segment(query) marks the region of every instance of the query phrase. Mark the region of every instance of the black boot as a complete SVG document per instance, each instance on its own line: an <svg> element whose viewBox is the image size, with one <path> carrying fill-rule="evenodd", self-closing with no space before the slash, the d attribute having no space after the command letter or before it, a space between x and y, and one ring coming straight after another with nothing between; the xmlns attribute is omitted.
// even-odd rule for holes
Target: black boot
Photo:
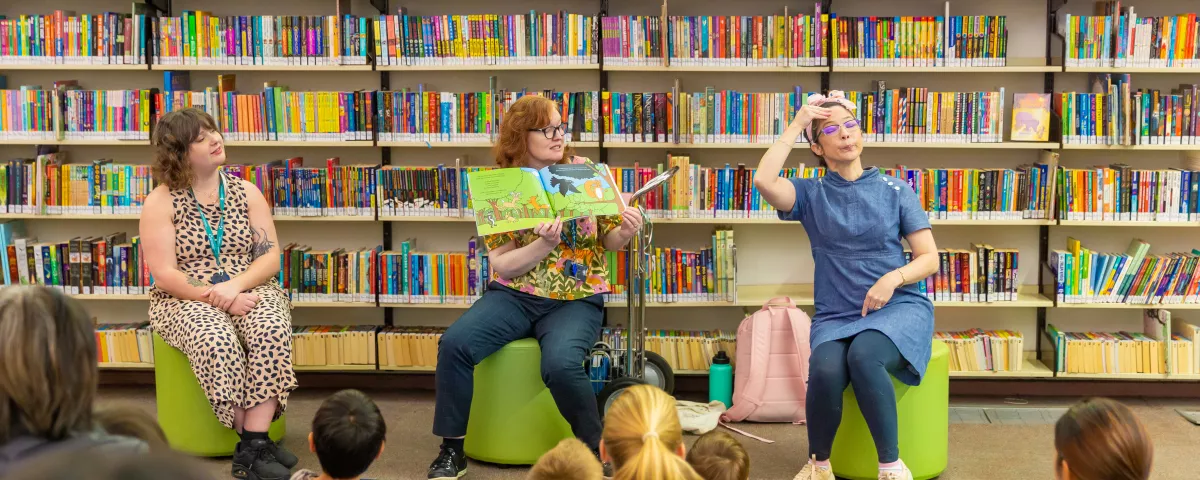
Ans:
<svg viewBox="0 0 1200 480"><path fill-rule="evenodd" d="M237 479L256 480L287 480L290 476L290 470L279 462L271 451L272 442L268 439L256 438L244 441L238 443L233 457L232 476Z"/></svg>
<svg viewBox="0 0 1200 480"><path fill-rule="evenodd" d="M427 479L432 480L454 480L460 478L466 474L467 468L467 461L464 453L459 447L443 444L440 448L440 452L438 456L431 464L428 471Z"/></svg>
<svg viewBox="0 0 1200 480"><path fill-rule="evenodd" d="M294 468L299 463L299 458L276 442L270 442L268 447L279 463L290 469ZM252 438L269 438L268 433L263 433L249 432L252 440ZM247 441L246 434L248 433L244 432L238 435L243 441Z"/></svg>

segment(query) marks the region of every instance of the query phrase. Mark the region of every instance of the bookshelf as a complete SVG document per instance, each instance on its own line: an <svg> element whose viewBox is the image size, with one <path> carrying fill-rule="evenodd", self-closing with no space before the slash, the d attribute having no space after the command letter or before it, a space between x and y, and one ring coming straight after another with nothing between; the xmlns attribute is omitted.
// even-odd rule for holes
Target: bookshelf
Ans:
<svg viewBox="0 0 1200 480"><path fill-rule="evenodd" d="M1007 102L1012 93L1084 91L1088 73L1172 74L1167 84L1189 81L1173 74L1196 74L1200 67L1064 67L1062 40L1045 15L1091 14L1090 5L1040 0L1019 0L996 5L952 4L952 15L1007 15L1009 35L1008 58L1003 66L932 66L764 65L701 65L679 60L640 65L615 63L606 58L590 63L293 65L217 64L194 65L0 64L9 85L47 84L62 78L77 78L88 88L161 88L164 71L190 71L198 88L213 86L216 74L233 74L252 92L265 82L277 81L299 91L401 90L426 86L432 91L479 92L493 75L504 89L634 92L667 92L677 81L682 91L697 92L707 88L753 92L786 92L799 85L804 94L823 89L867 90L871 80L881 79L897 87L926 87L933 91L991 91L1004 86ZM1006 328L1022 331L1031 352L1038 352L1046 319L1086 327L1093 317L1116 323L1136 321L1137 311L1160 306L1054 303L1051 288L1037 264L1068 235L1127 242L1131 236L1184 237L1200 222L1126 221L1089 221L1028 218L999 220L932 220L941 248L963 248L972 242L986 241L1018 249L1023 257L1016 301L986 303L937 301L937 329ZM656 218L655 245L699 249L714 226L732 226L740 244L737 301L653 303L652 327L734 330L742 309L757 307L776 294L788 294L806 310L812 307L812 267L803 235L796 226L770 218ZM889 167L902 163L919 168L1011 168L1038 160L1039 151L1049 150L1062 154L1062 165L1083 169L1112 154L1128 163L1145 160L1148 168L1174 168L1173 156L1200 146L1155 144L1127 146L1010 141L1005 131L998 142L958 143L918 142L867 142L864 162ZM463 159L465 167L489 165L489 141L230 141L230 157L240 163L262 163L283 157L305 156L304 166L319 166L322 158L342 157L343 163L427 167ZM415 237L422 249L459 249L472 230L470 217L376 215L275 216L283 241L311 244L314 249L359 248ZM683 151L704 167L715 168L728 163L753 166L770 143L624 142L609 136L594 142L572 142L582 155L617 166L653 165ZM447 325L460 315L466 304L294 301L298 325L324 321L335 307L337 316L377 325ZM32 145L60 145L74 163L101 157L146 164L152 154L145 140L0 140L0 151L8 158L32 155ZM222 15L333 15L335 0L300 0L284 6L256 0L172 1L170 15L201 8ZM24 219L37 234L56 239L96 232L106 221L134 222L137 214L0 214L3 219ZM1087 376L1054 373L1033 354L1018 372L954 372L954 379L1013 381L1050 378L1127 381L1199 381L1197 376ZM942 15L943 1L914 0L903 2L827 2L824 6L840 16ZM672 1L664 10L670 15L780 15L776 2L746 0L732 7L718 0ZM532 0L506 5L470 0L461 4L410 6L413 15L470 14L489 11L515 15L548 8ZM145 312L146 295L80 295L106 319L123 321ZM569 0L555 7L571 12L594 12L606 7L610 15L662 15L658 2L617 3L594 0ZM327 368L297 367L297 371L375 371L402 374L428 373L429 367L336 366ZM126 9L126 4L95 6L81 0L54 0L52 7L83 12ZM394 15L397 2L354 0L349 14L375 16L379 6ZM1192 304L1161 305L1190 320L1200 308ZM789 14L812 15L812 5L789 6ZM801 150L787 164L816 162ZM1181 239L1162 252L1196 248ZM3 6L1 14L22 14L21 7ZM611 311L623 308L624 302L607 302ZM676 374L704 374L703 370L679 370ZM622 312L614 311L608 321L619 322ZM1148 15L1168 14L1150 7Z"/></svg>

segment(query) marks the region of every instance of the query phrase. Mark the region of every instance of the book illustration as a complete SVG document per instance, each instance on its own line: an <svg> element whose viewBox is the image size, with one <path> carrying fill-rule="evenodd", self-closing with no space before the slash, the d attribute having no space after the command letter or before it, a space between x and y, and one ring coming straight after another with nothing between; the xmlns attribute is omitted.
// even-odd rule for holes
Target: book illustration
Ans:
<svg viewBox="0 0 1200 480"><path fill-rule="evenodd" d="M1037 141L1044 142L1048 140L1049 132L1050 110L1049 111L1050 94L1023 94L1019 93L1014 95L1013 123L1011 134L1011 141Z"/></svg>
<svg viewBox="0 0 1200 480"><path fill-rule="evenodd" d="M606 166L591 164L554 165L538 170L527 168L509 168L472 172L468 174L468 190L474 211L479 235L487 235L529 229L560 216L565 220L590 216L618 215L624 211L625 206Z"/></svg>

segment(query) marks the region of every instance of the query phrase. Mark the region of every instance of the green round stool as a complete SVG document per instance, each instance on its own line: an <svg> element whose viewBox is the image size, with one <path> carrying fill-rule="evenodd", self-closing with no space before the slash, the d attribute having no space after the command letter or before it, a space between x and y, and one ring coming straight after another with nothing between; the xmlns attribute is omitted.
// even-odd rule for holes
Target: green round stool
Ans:
<svg viewBox="0 0 1200 480"><path fill-rule="evenodd" d="M541 379L541 354L538 342L531 337L509 343L482 361L476 368L474 374L474 390L464 447L466 455L474 459L491 463L513 465L531 465L562 440L574 436L571 427L561 415L550 392Z"/></svg>
<svg viewBox="0 0 1200 480"><path fill-rule="evenodd" d="M921 385L912 388L893 379L897 402L900 456L912 473L914 480L924 480L939 476L947 468L948 450L948 418L949 350L942 341L933 341L931 358ZM875 480L878 475L878 456L873 440L859 408L852 388L847 388L844 394L843 414L833 445L830 459L834 473L839 477L855 480Z"/></svg>
<svg viewBox="0 0 1200 480"><path fill-rule="evenodd" d="M154 332L153 341L157 412L157 419L173 449L197 456L215 457L232 455L239 438L235 431L226 427L217 419L203 390L192 372L189 360L183 352L169 345ZM286 433L285 419L283 415L270 426L269 435L272 440L278 442Z"/></svg>

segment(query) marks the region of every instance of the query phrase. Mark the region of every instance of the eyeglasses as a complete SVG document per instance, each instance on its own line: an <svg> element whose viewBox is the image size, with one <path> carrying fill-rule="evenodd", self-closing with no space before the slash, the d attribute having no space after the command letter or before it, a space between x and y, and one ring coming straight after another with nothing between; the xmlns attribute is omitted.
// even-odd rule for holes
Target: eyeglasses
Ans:
<svg viewBox="0 0 1200 480"><path fill-rule="evenodd" d="M838 132L840 127L843 127L848 130L854 129L860 126L859 122L855 119L847 120L843 125L833 124L822 128L821 131L824 135L833 135Z"/></svg>
<svg viewBox="0 0 1200 480"><path fill-rule="evenodd" d="M551 139L555 138L555 134L561 135L565 135L565 125L560 123L559 125L555 126L550 126L539 129L529 129L529 132L538 131L542 132L546 139Z"/></svg>

